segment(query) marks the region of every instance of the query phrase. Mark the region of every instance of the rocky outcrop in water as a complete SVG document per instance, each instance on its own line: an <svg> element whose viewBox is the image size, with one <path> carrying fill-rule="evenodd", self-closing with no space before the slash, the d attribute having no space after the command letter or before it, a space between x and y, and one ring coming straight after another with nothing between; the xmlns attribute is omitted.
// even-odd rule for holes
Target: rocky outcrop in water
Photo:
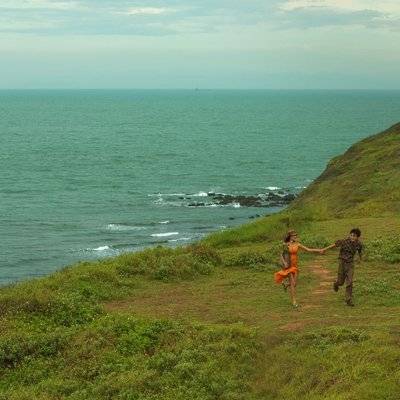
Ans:
<svg viewBox="0 0 400 400"><path fill-rule="evenodd" d="M276 192L268 192L264 194L254 195L234 195L210 192L206 195L208 199L212 199L212 203L206 202L198 202L194 201L187 205L191 207L198 207L214 205L221 205L219 206L229 205L245 207L279 207L287 205L296 198L295 194L282 191Z"/></svg>

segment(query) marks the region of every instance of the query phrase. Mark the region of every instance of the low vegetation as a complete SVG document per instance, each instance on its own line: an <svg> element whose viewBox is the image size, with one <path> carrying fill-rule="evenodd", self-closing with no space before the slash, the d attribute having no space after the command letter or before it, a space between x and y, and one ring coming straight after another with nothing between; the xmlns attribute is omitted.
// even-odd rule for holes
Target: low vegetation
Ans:
<svg viewBox="0 0 400 400"><path fill-rule="evenodd" d="M321 400L397 399L400 392L400 281L399 202L399 124L390 130L354 145L344 156L334 159L318 180L286 211L238 228L214 234L194 245L174 249L159 247L95 262L84 262L43 278L5 287L0 290L0 400L98 400L102 399L141 400L237 400L300 399ZM346 235L352 226L359 226L363 232L365 251L363 263L356 265L355 308L345 307L343 289L335 294L331 287L337 267L337 255L334 250L325 256L301 255L298 296L302 306L299 311L291 310L287 293L273 283L273 272L278 269L278 258L283 233L291 226L297 229L304 244L311 247L323 247Z"/></svg>

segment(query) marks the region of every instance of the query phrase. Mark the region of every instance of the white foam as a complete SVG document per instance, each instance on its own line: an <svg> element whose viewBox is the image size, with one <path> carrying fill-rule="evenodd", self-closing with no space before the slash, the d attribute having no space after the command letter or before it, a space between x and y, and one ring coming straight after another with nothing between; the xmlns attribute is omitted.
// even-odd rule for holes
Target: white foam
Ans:
<svg viewBox="0 0 400 400"><path fill-rule="evenodd" d="M170 236L177 235L180 233L178 232L167 232L165 233L161 233L151 234L152 237L166 237Z"/></svg>
<svg viewBox="0 0 400 400"><path fill-rule="evenodd" d="M186 196L186 194L184 193L152 193L154 194L149 194L146 196L150 197L154 197L171 196Z"/></svg>
<svg viewBox="0 0 400 400"><path fill-rule="evenodd" d="M192 239L189 237L183 237L176 239L172 239L168 240L168 242L172 242L187 241Z"/></svg>
<svg viewBox="0 0 400 400"><path fill-rule="evenodd" d="M135 226L119 224L108 224L107 227L108 230L115 231L134 231L146 229L145 227L141 226Z"/></svg>
<svg viewBox="0 0 400 400"><path fill-rule="evenodd" d="M109 246L105 245L106 246L101 246L97 248L91 249L88 250L99 251L109 250L110 248Z"/></svg>
<svg viewBox="0 0 400 400"><path fill-rule="evenodd" d="M269 186L264 189L266 189L272 191L278 190L282 188L274 186L273 186Z"/></svg>
<svg viewBox="0 0 400 400"><path fill-rule="evenodd" d="M232 203L233 208L239 208L242 206L238 203L234 203L236 202Z"/></svg>
<svg viewBox="0 0 400 400"><path fill-rule="evenodd" d="M202 191L198 192L199 193L193 195L193 196L200 197L207 197L208 195L208 193Z"/></svg>
<svg viewBox="0 0 400 400"><path fill-rule="evenodd" d="M168 220L164 221L160 221L159 224L167 224L171 222Z"/></svg>

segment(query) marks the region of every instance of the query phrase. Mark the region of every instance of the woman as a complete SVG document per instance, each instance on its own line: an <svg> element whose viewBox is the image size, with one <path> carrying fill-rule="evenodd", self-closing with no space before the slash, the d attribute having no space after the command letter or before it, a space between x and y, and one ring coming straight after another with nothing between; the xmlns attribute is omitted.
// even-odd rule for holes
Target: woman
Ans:
<svg viewBox="0 0 400 400"><path fill-rule="evenodd" d="M323 249L310 249L298 242L298 235L294 230L290 230L286 235L284 239L284 247L281 256L281 262L283 266L283 269L275 273L275 282L282 284L285 290L290 286L290 292L293 308L299 308L296 300L296 288L298 272L298 252L300 249L308 252L323 254ZM285 283L285 279L289 278L289 283Z"/></svg>

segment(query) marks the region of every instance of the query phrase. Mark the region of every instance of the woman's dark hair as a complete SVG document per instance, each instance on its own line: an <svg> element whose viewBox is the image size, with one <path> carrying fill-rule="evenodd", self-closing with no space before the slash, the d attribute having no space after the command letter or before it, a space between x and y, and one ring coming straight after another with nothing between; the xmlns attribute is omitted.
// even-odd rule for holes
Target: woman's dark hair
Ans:
<svg viewBox="0 0 400 400"><path fill-rule="evenodd" d="M353 228L350 232L351 235L352 233L356 235L358 237L362 236L361 235L361 232L359 228Z"/></svg>
<svg viewBox="0 0 400 400"><path fill-rule="evenodd" d="M286 234L284 238L284 242L287 243L288 243L293 235L297 235L296 231L292 230L289 230Z"/></svg>

